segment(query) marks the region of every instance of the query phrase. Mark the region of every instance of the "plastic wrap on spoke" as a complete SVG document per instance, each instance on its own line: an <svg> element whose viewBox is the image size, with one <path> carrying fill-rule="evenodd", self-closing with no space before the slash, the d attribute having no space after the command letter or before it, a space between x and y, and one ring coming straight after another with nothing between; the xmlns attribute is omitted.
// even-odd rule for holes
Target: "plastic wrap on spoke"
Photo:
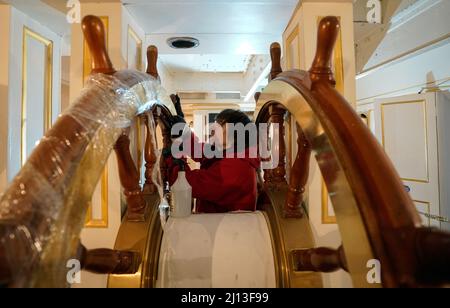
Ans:
<svg viewBox="0 0 450 308"><path fill-rule="evenodd" d="M62 114L49 132L41 140L21 170L0 199L0 285L23 287L43 286L50 287L59 287L67 285L66 277L68 270L66 266L68 260L75 258L79 241L79 236L84 224L88 206L106 163L119 136L135 122L136 115L150 109L156 104L168 104L170 100L162 88L160 82L148 75L133 71L121 71L112 76L100 74L92 75L87 82L84 90L66 113ZM158 192L163 190L158 187Z"/></svg>

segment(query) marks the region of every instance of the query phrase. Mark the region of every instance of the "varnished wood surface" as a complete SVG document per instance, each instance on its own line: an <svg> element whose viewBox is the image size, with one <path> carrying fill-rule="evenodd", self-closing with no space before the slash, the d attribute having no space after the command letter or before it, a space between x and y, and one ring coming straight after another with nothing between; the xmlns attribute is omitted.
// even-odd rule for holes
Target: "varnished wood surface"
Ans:
<svg viewBox="0 0 450 308"><path fill-rule="evenodd" d="M325 247L321 247L317 248L302 250L296 250L292 252L292 257L294 261L295 267L295 271L304 272L320 272L327 273L334 272L341 269L348 270L343 249L342 246L337 250Z"/></svg>
<svg viewBox="0 0 450 308"><path fill-rule="evenodd" d="M311 153L311 146L301 128L297 126L297 132L298 138L297 142L298 148L297 155L291 170L289 185L289 191L286 199L285 212L288 217L298 217L304 214L304 210L302 206L306 200L305 199L306 186L309 178L309 169Z"/></svg>
<svg viewBox="0 0 450 308"><path fill-rule="evenodd" d="M140 185L140 173L131 155L130 148L130 142L129 137L125 134L123 134L116 143L115 148L118 164L119 176L121 184L124 189L124 195L125 195L128 207L128 219L134 221L145 221L145 213L146 205Z"/></svg>
<svg viewBox="0 0 450 308"><path fill-rule="evenodd" d="M275 42L271 45L270 50L271 59L272 63L271 71L269 77L269 81L270 81L274 79L281 73L282 73L281 60L281 46L280 44Z"/></svg>
<svg viewBox="0 0 450 308"><path fill-rule="evenodd" d="M128 251L121 251L109 249L98 249L88 250L83 247L80 259L81 265L83 270L98 274L135 274L138 270L142 260L141 256L138 252Z"/></svg>
<svg viewBox="0 0 450 308"><path fill-rule="evenodd" d="M145 179L146 179L143 190L145 194L153 194L157 192L156 186L153 179L154 169L157 162L157 158L156 154L158 150L157 148L155 132L155 126L150 124L153 124L153 119L149 118L154 116L151 114L144 114L146 133L145 152L144 157L145 155Z"/></svg>
<svg viewBox="0 0 450 308"><path fill-rule="evenodd" d="M105 30L101 19L96 16L88 15L83 18L82 25L83 32L91 54L92 62L92 73L114 74L115 72L106 47L106 39Z"/></svg>

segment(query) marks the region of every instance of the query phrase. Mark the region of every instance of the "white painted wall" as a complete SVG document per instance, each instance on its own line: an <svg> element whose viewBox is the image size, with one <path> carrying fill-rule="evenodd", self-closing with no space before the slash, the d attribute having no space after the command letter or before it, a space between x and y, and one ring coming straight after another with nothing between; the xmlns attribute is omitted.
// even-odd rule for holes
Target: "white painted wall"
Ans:
<svg viewBox="0 0 450 308"><path fill-rule="evenodd" d="M144 64L145 62L145 55L146 49L144 45L145 34L141 27L133 20L126 7L123 7L121 11L122 11L122 18L121 41L122 57L127 64L127 68L133 69L137 69L135 61L132 61L136 55L137 49L136 42L133 38L129 33L130 28L138 37L142 44L141 63ZM145 67L142 68L145 69Z"/></svg>
<svg viewBox="0 0 450 308"><path fill-rule="evenodd" d="M443 87L449 84L446 80L450 79L450 63L447 58L450 53L450 21L448 17L450 13L450 1L442 0L419 0L416 5L411 7L400 15L393 18L391 23L383 38L379 39L375 33L360 42L357 49L357 62L368 60L364 67L364 71L357 76L357 98L358 104L370 104L377 98L390 97L418 93L423 87L432 86L441 83ZM366 54L371 51L370 45L372 40L380 40L379 45L371 55Z"/></svg>
<svg viewBox="0 0 450 308"><path fill-rule="evenodd" d="M130 26L142 41L142 61L141 59L142 66L141 70L146 72L147 66L147 49L149 45L154 44L151 40L146 40L146 36L144 31L141 27L133 18L129 12L127 7L123 6L122 13L122 56L125 62L129 62L130 54L136 49L133 49L133 45L135 45L129 35L128 30ZM161 82L163 86L166 90L169 95L176 92L174 88L173 81L173 77L164 65L160 59L158 62L158 72L160 76ZM128 69L129 68L135 69L135 67L128 65ZM162 46L156 46L160 48Z"/></svg>
<svg viewBox="0 0 450 308"><path fill-rule="evenodd" d="M51 30L55 33L61 36L70 32L70 24L67 23L65 12L68 12L69 10L66 6L67 1L51 0L3 0L2 3L8 3L10 4L23 13L28 16L32 16L34 21ZM64 10L64 13L61 12Z"/></svg>
<svg viewBox="0 0 450 308"><path fill-rule="evenodd" d="M392 18L389 24L385 24L381 30L374 33L370 33L369 37L364 38L364 40L358 42L358 46L357 51L359 55L371 52L370 56L364 66L364 71L400 55L401 53L409 51L429 42L442 38L448 35L450 27L450 20L447 18L450 13L450 1L444 0L417 0L414 4L399 11ZM379 43L374 50L366 47L370 46L371 42Z"/></svg>
<svg viewBox="0 0 450 308"><path fill-rule="evenodd" d="M249 96L248 102L255 103L253 97L255 92L260 91L261 87L267 85L268 79L268 67L271 67L271 57L267 54L262 55L255 55L251 60L246 72L244 74L243 92L242 93L243 96ZM267 48L267 53L269 53L270 47L269 45Z"/></svg>
<svg viewBox="0 0 450 308"><path fill-rule="evenodd" d="M174 86L177 91L199 91L203 92L226 91L243 91L243 73L195 73L182 72L174 74Z"/></svg>
<svg viewBox="0 0 450 308"><path fill-rule="evenodd" d="M174 77L169 71L162 61L158 61L158 71L161 81L161 83L164 88L169 95L171 94L175 94L178 90L175 85L175 82ZM143 62L146 63L146 62L147 61Z"/></svg>
<svg viewBox="0 0 450 308"><path fill-rule="evenodd" d="M8 97L9 107L8 116L8 125L9 137L8 144L9 148L8 153L8 180L11 180L21 168L20 153L21 135L21 112L22 90L23 32L24 26L52 41L53 41L53 72L52 95L52 119L55 121L60 111L61 75L61 37L15 8L11 8L11 15L9 71L9 93ZM28 57L28 61L33 64L32 66L37 69L42 69L45 60L38 55L43 55L40 44L29 46ZM42 81L37 79L39 75L34 76L29 70L29 79L28 106L33 107L33 93L42 92L42 88L32 88L33 85L43 84ZM28 131L32 131L43 127L43 117L35 117L30 117L33 121L28 123ZM40 139L37 135L35 138Z"/></svg>
<svg viewBox="0 0 450 308"><path fill-rule="evenodd" d="M395 61L377 69L372 70L357 76L356 80L357 84L357 100L359 105L373 103L376 98L381 98L405 95L408 94L416 94L425 87L432 86L442 83L441 87L449 85L450 71L450 61L447 60L450 53L450 40L448 39L412 56Z"/></svg>

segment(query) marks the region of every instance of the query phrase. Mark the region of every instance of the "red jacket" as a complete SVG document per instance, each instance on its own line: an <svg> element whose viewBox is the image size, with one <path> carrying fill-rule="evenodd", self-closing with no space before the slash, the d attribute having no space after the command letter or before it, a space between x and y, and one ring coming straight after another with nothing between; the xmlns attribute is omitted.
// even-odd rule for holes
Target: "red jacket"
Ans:
<svg viewBox="0 0 450 308"><path fill-rule="evenodd" d="M203 158L194 160L201 163L201 170L191 170L185 163L186 177L192 187L193 197L197 199L197 212L206 213L219 213L243 210L248 211L255 211L257 199L257 169L260 168L260 159L256 158L249 158L247 150L245 158L227 158L219 159L215 158L211 159ZM169 182L171 186L176 180L180 167L174 163L173 157L165 160L168 167Z"/></svg>

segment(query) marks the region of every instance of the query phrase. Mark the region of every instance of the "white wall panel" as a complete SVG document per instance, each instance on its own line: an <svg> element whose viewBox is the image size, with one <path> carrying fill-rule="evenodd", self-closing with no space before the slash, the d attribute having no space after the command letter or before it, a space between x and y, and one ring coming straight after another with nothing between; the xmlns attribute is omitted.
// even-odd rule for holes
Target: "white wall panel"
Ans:
<svg viewBox="0 0 450 308"><path fill-rule="evenodd" d="M23 95L21 103L22 107L22 124L21 147L22 165L34 149L35 145L41 138L44 134L47 127L46 121L47 113L47 108L51 108L51 96L47 94L51 79L51 67L49 67L48 54L48 48L45 43L31 36L30 30L26 29L24 36L23 72L22 95Z"/></svg>
<svg viewBox="0 0 450 308"><path fill-rule="evenodd" d="M27 48L23 49L24 37L24 32L26 28L47 40L51 41L53 45L51 60L51 72L52 80L47 90L51 92L51 122L55 121L60 111L61 75L61 37L38 23L17 9L11 8L10 55L9 77L10 81L8 98L9 106L8 129L9 133L8 150L8 181L13 178L22 166L21 155L29 155L36 142L42 136L45 119L43 105L45 86L44 73L47 61L43 43L38 40L27 38ZM25 121L27 134L25 134L27 147L25 152L21 154L22 130L22 114ZM23 106L22 101L26 106L26 112L22 113ZM27 66L23 67L24 62Z"/></svg>
<svg viewBox="0 0 450 308"><path fill-rule="evenodd" d="M428 181L429 177L427 148L429 142L427 134L427 110L425 101L411 101L409 102L387 103L381 105L381 114L382 120L381 124L383 143L386 152L390 157L396 167L400 175L404 179L413 179L417 181ZM408 118L408 121L403 120Z"/></svg>
<svg viewBox="0 0 450 308"><path fill-rule="evenodd" d="M434 92L420 95L412 95L395 98L389 98L377 100L374 109L376 126L376 135L395 167L406 189L411 196L419 211L425 214L440 215L439 185L440 163L446 162L445 157L438 158L438 135L446 132L438 131L437 126L436 101ZM423 224L440 227L440 223L435 220L430 220L422 214Z"/></svg>

